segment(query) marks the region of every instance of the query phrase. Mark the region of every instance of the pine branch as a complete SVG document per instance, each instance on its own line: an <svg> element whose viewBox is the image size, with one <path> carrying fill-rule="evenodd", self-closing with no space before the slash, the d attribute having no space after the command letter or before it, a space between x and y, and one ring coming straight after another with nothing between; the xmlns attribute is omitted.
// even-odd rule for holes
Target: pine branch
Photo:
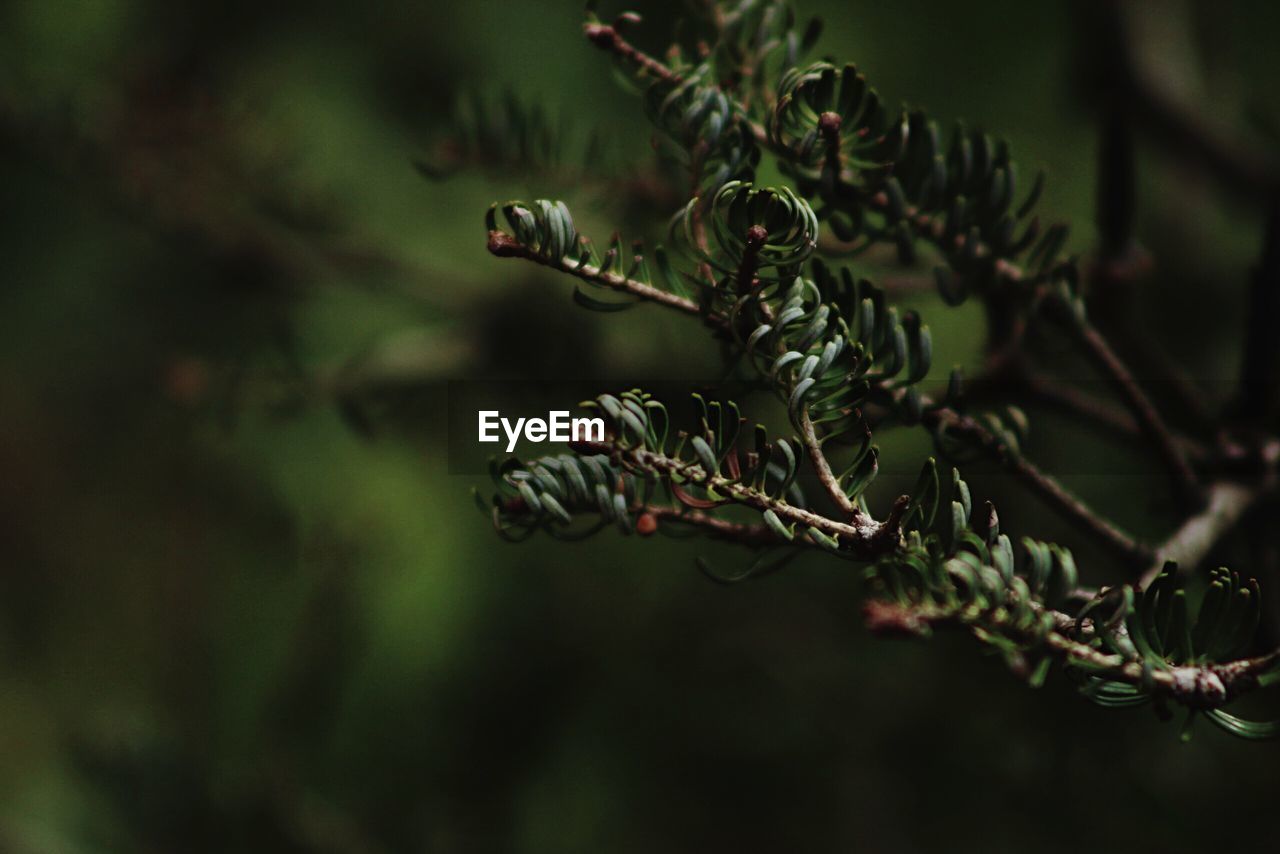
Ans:
<svg viewBox="0 0 1280 854"><path fill-rule="evenodd" d="M1097 515L1062 486L1019 454L1011 452L1006 442L978 422L944 407L930 408L928 400L916 394L922 408L926 408L926 424L949 428L975 441L1002 462L1049 505L1099 541L1111 553L1129 567L1143 567L1151 561L1151 551ZM727 313L708 311L689 300L624 277L603 272L583 260L571 261L572 251L565 241L555 252L532 248L503 232L491 229L489 233L490 252L507 257L520 257L566 272L579 278L678 308L688 314L697 314L719 329L733 331ZM807 405L803 400L792 402L792 415L812 465L825 492L844 513L854 518L865 517L840 483L824 453ZM754 279L761 261L758 255L768 237L763 228L755 224L747 230L738 261L722 265L730 281L737 284L727 290L740 292L743 279ZM551 241L553 215L545 214L538 229L526 236L541 247ZM748 294L739 298L759 311L762 322L773 324L776 309ZM776 376L772 369L766 371L776 383L784 400L793 398L797 382ZM771 355L761 365L762 370L790 349L785 339L778 337ZM802 355L795 353L791 364L797 364ZM550 203L543 204L547 211L556 210ZM566 234L573 229L570 223L562 229ZM557 215L567 221L567 213Z"/></svg>
<svg viewBox="0 0 1280 854"><path fill-rule="evenodd" d="M636 48L618 31L634 14L606 26L589 13L586 37L647 78L646 110L692 174L683 235L699 273L676 275L662 252L654 253L669 290L653 286L640 249L625 273L612 271L622 252L619 242L600 260L560 202L510 203L502 208L511 232L499 230L490 211L489 248L498 257L523 257L601 287L699 316L726 337L783 401L799 437L771 443L757 425L756 452L740 455L738 407L702 401L701 429L667 450L665 409L640 391L591 403L612 417L607 440L572 445L577 454L504 469L492 514L501 534L571 536L572 512L597 513L626 532L653 533L659 524L683 524L753 545L815 546L849 559L868 560L868 623L877 630L924 634L934 625L960 625L1038 685L1052 661L1061 662L1090 698L1107 706L1174 699L1235 734L1253 738L1280 736L1280 725L1241 721L1220 708L1238 694L1277 676L1280 653L1244 659L1260 611L1257 583L1216 569L1193 626L1173 569L1146 573L1142 591L1129 586L1082 589L1069 550L1023 537L1021 565L990 504L975 531L971 494L956 470L949 511L938 515L940 485L935 461L929 458L910 498L902 496L882 522L866 511L863 496L879 465L863 405L877 414L876 425L924 423L946 451L948 441L968 442L1000 461L1025 486L1135 571L1172 558L1190 570L1274 485L1280 441L1264 447L1265 478L1210 482L1207 507L1191 459L1220 474L1244 475L1258 449L1222 441L1216 457L1172 431L1104 336L1084 318L1075 259L1063 257L1066 226L1054 225L1041 237L1034 210L1042 180L1016 204L1016 167L1004 142L958 128L949 151L940 148L937 125L918 110L889 115L857 68L821 62L800 68L795 56L813 43L769 6L720 12L719 39L688 64L675 45L666 64ZM913 311L901 317L878 288L812 258L824 221L836 238L859 249L890 243L909 264L918 239L933 245L947 262L935 270L939 290L950 305L976 292L989 310L989 362L1003 366L1012 385L1118 433L1146 439L1169 471L1179 503L1198 512L1156 550L1122 532L1020 454L1021 413L1005 424L991 413L976 418L930 400L915 386L928 375L933 348L928 329ZM1067 327L1118 393L1130 415L1027 371L1021 342L1039 306ZM842 518L834 519L808 509L796 484L798 445ZM1126 184L1109 212L1119 217L1106 231L1112 256L1131 237L1132 187ZM752 185L761 150L771 151L794 188ZM823 448L828 439L844 435L857 453L846 472L837 476ZM714 515L725 504L758 511L765 525L741 526ZM762 71L772 50L787 48L775 90ZM1117 135L1112 160L1131 179L1125 140ZM616 310L628 303L594 301L578 291L574 298L591 309ZM672 507L651 502L655 487L669 491ZM733 581L762 574L758 562Z"/></svg>
<svg viewBox="0 0 1280 854"><path fill-rule="evenodd" d="M945 255L962 258L967 269L987 265L993 281L1032 285L1058 276L1055 256L1066 234L1065 228L1051 228L1035 253L1039 270L1031 274L1011 259L999 256L988 242L972 231L949 227L946 216L928 212L902 198L900 189L896 189L897 197L886 190L863 191L858 171L842 165L843 156L838 152L841 115L828 111L819 116L817 133L826 140L823 171L848 191L848 196L864 207L891 222L895 221L909 225L911 232L935 244ZM683 75L634 47L610 27L608 36L595 42L638 68L674 85L688 82ZM747 104L734 101L734 113L758 146L773 153L784 164L796 155L762 123L752 119ZM1039 228L1034 221L1018 244L1027 244ZM1038 184L1022 208L1029 208L1039 194ZM888 229L879 239L891 238L898 232ZM857 137L859 128L850 128L848 132ZM881 171L894 165L890 162L882 165ZM1006 244L1013 237L1005 236Z"/></svg>
<svg viewBox="0 0 1280 854"><path fill-rule="evenodd" d="M967 250L974 261L992 257L991 247L980 241L975 241L966 233L956 234L948 240L946 226L941 218L922 211L914 205L907 205L900 211L896 210L898 205L886 191L878 191L860 198L868 207L880 214L896 214L913 225L917 232L948 250ZM593 43L654 78L673 85L685 84L686 78L665 64L635 47L612 26L589 22L584 25L584 32ZM735 101L735 111L757 145L786 160L792 153L767 131L765 125L751 118L748 106ZM992 263L996 277L1012 281L1022 281L1028 276L1020 266L1004 258L993 258ZM839 157L831 154L829 141L826 159L842 181L853 186L858 182L858 174L851 169L839 167ZM838 113L824 113L828 138L838 135Z"/></svg>
<svg viewBox="0 0 1280 854"><path fill-rule="evenodd" d="M926 636L935 625L967 628L977 641L1003 654L1010 667L1034 685L1041 684L1050 661L1060 662L1088 696L1104 705L1123 706L1167 698L1207 715L1214 723L1239 735L1255 738L1280 736L1277 724L1244 721L1220 710L1236 696L1276 677L1280 651L1254 658L1242 658L1261 612L1257 585L1223 569L1212 573L1210 587L1194 620L1170 568L1139 592L1128 586L1105 588L1087 596L1086 604L1073 616L1057 608L1082 594L1076 584L1077 570L1069 553L1055 546L1024 539L1025 562L1015 569L1012 545L990 504L984 532L975 531L970 523L972 507L969 490L956 475L952 512L940 531L925 537L913 530L897 552L878 561L868 575L874 595L864 609L869 629L878 633Z"/></svg>

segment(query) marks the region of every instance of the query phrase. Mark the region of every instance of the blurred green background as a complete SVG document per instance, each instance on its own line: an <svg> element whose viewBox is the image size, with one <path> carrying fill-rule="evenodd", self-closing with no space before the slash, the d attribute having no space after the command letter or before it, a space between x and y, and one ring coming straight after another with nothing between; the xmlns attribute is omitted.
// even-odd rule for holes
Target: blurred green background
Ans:
<svg viewBox="0 0 1280 854"><path fill-rule="evenodd" d="M155 0L11 0L0 8L0 795L0 851L816 851L1235 850L1269 828L1279 753L1201 728L1188 746L1150 713L1098 710L1058 675L1034 692L958 635L915 644L873 640L862 630L856 572L812 559L759 583L719 589L695 572L692 555L741 561L741 552L705 543L602 535L581 545L501 543L468 496L482 476L449 474L447 381L573 378L613 391L646 380L715 377L719 354L689 323L652 309L598 316L573 307L565 282L485 254L482 213L495 198L566 197L589 234L661 235L665 214L621 206L616 192L553 168L471 171L431 183L411 165L445 133L458 93L513 91L605 140L614 178L649 168L649 135L637 100L614 85L607 60L579 36L579 2L162 3ZM1025 170L1047 168L1046 213L1074 223L1077 249L1092 247L1100 33L1077 2L799 2L828 23L818 51L857 61L886 95L1006 135ZM1231 391L1246 279L1261 237L1258 201L1140 135L1138 235L1157 263L1140 290L1141 318L1218 402ZM1249 116L1280 116L1279 18L1269 2L1182 3L1132 3L1136 50L1155 76L1229 138L1255 133ZM1048 413L1034 412L1030 454L1137 534L1158 538L1171 528L1160 472ZM1088 582L1117 581L1115 570L999 473L977 469L974 495L1000 502L1005 529L1075 545ZM978 364L982 315L920 295L946 372L952 363ZM922 435L890 440L872 506L902 491L928 447ZM637 3L649 23L662 22L673 4ZM1225 555L1250 568L1247 542Z"/></svg>

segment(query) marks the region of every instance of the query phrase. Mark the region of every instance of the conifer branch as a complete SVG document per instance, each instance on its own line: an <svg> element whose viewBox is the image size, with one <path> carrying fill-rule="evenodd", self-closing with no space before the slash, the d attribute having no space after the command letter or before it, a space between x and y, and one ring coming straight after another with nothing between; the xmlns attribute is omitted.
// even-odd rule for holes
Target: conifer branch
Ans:
<svg viewBox="0 0 1280 854"><path fill-rule="evenodd" d="M520 539L539 530L571 539L577 513L616 523L624 535L680 525L784 556L811 545L845 559L867 561L867 624L875 631L926 635L933 626L962 626L1036 686L1056 661L1096 703L1117 706L1172 699L1238 736L1280 737L1280 724L1244 722L1220 708L1240 693L1280 677L1280 652L1246 658L1260 611L1258 584L1225 569L1214 570L1194 620L1172 562L1194 569L1253 506L1274 491L1280 440L1224 436L1213 453L1172 430L1102 334L1085 318L1076 260L1063 254L1068 229L1056 224L1041 234L1035 210L1043 175L1020 195L1006 143L959 127L943 149L937 127L922 111L889 112L855 66L797 62L816 37L812 25L801 37L778 2L708 7L717 38L688 59L677 43L664 63L635 47L619 32L635 15L605 25L589 10L586 37L638 72L649 117L690 172L689 201L682 214L685 269L678 273L660 248L652 254L666 287L650 276L646 254L637 246L627 267L618 239L601 260L560 201L503 205L509 232L489 213L489 250L500 257L521 257L598 287L704 318L785 405L796 436L771 441L757 424L754 451L744 452L737 405L695 397L703 418L669 448L665 408L641 391L602 396L586 405L608 415L608 438L570 446L577 455L507 463L494 473L499 490L489 511L501 535ZM967 414L959 373L936 403L918 387L930 372L933 344L928 328L914 311L901 314L883 290L814 256L824 231L858 250L888 243L909 264L922 240L942 255L935 280L944 302L955 306L972 294L984 301L989 321L987 393L1014 391L1057 406L1118 434L1146 439L1169 472L1176 499L1192 515L1156 549L1134 540L1019 452L1026 421L1022 412ZM974 524L973 499L958 470L952 470L950 501L944 503L936 460L927 458L911 494L900 497L880 522L866 508L865 492L880 467L872 430L919 423L931 430L944 453L969 445L998 460L1022 484L1136 574L1147 568L1139 586L1082 588L1069 550L1023 536L1018 552L990 503ZM1067 327L1122 399L1126 413L1031 371L1022 345L1030 321L1040 308ZM1110 255L1130 238L1134 197L1128 184L1104 199ZM795 477L804 460L837 510L837 519L809 508ZM794 186L760 187L753 182L762 149ZM838 475L824 446L835 437L854 454ZM1116 137L1112 160L1124 181L1132 177L1124 138ZM763 524L746 525L718 515L728 505L755 511ZM719 581L741 581L782 565L762 556L745 572ZM599 302L575 290L575 299L587 308L614 312L630 303Z"/></svg>

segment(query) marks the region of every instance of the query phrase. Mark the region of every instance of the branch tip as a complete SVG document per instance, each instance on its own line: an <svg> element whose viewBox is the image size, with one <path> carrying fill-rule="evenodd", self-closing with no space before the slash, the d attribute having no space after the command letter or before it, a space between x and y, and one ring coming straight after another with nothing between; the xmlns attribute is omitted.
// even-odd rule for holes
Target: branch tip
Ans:
<svg viewBox="0 0 1280 854"><path fill-rule="evenodd" d="M496 257L520 257L527 254L526 250L515 238L500 231L488 231L487 242L487 250Z"/></svg>

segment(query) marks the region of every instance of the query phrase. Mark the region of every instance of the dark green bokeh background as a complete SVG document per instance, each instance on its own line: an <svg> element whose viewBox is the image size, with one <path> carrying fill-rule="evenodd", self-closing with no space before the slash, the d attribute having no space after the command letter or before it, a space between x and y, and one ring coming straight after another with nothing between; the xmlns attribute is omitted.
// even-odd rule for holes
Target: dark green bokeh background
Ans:
<svg viewBox="0 0 1280 854"><path fill-rule="evenodd" d="M410 163L444 127L455 91L511 88L603 133L619 162L644 162L649 137L636 101L613 85L606 60L579 36L579 3L228 3L202 8L143 0L90 3L12 0L0 9L0 211L0 850L21 852L200 851L1203 850L1240 848L1269 827L1279 753L1201 728L1188 746L1148 711L1105 712L1080 699L1058 674L1033 692L960 636L907 644L870 639L860 625L857 577L848 568L811 560L756 585L717 589L692 569L694 551L725 561L741 556L707 544L604 536L580 545L501 543L474 509L467 489L484 478L448 474L444 411L448 379L598 379L602 391L649 379L714 377L717 354L691 324L647 308L624 315L593 315L572 307L565 283L485 254L481 214L493 199L545 196L576 200L583 230L600 236L637 218L552 171L425 182ZM1076 222L1075 245L1090 249L1097 131L1085 84L1098 43L1069 2L858 2L800 2L829 24L819 50L858 61L885 94L1007 135L1024 169L1047 167L1046 214ZM1142 142L1139 233L1159 263L1142 288L1143 318L1219 400L1235 371L1244 284L1258 247L1258 208ZM1157 70L1235 134L1249 112L1280 116L1279 22L1269 3L1142 3L1141 49ZM1156 538L1170 528L1160 473L1050 415L1035 413L1030 453L1133 531ZM1078 544L1069 530L996 474L977 472L975 494L1001 500L1006 529ZM922 297L945 369L978 355L982 315ZM920 436L891 440L876 504L900 490L928 447ZM335 389L363 381L396 391L362 397L360 418L333 405ZM1080 545L1087 580L1115 580L1114 570ZM669 7L639 5L652 22Z"/></svg>

